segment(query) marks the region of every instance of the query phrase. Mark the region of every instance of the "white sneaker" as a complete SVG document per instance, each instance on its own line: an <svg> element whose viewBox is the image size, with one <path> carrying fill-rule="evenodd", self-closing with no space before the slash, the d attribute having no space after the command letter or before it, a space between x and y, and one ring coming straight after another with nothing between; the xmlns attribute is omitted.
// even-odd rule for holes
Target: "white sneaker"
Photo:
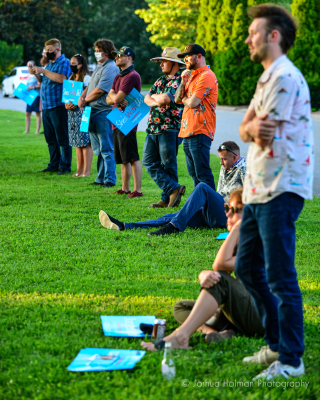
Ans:
<svg viewBox="0 0 320 400"><path fill-rule="evenodd" d="M260 350L260 351L255 353L253 354L255 355L251 356L244 357L242 361L246 363L256 363L265 365L269 365L271 364L278 359L280 353L272 351L269 347L270 346L263 346Z"/></svg>
<svg viewBox="0 0 320 400"><path fill-rule="evenodd" d="M290 377L297 377L305 374L305 370L303 361L304 360L300 359L300 364L298 367L294 367L289 365L283 364L281 362L277 361L273 362L268 368L261 373L255 377L254 376L253 380L262 379L269 380L274 379L278 377L283 376L287 379Z"/></svg>

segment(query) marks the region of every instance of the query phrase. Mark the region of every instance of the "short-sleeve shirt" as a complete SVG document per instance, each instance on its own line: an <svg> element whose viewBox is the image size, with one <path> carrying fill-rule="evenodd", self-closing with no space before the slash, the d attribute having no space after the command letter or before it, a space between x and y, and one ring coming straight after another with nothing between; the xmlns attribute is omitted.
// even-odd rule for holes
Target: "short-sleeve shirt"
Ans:
<svg viewBox="0 0 320 400"><path fill-rule="evenodd" d="M113 60L107 60L102 64L97 66L97 68L93 71L86 95L87 96L96 88L102 89L105 93L96 99L88 103L91 108L91 116L97 115L102 112L111 111L112 107L107 104L106 99L108 94L111 89L115 76L119 73L119 69Z"/></svg>
<svg viewBox="0 0 320 400"><path fill-rule="evenodd" d="M265 203L285 192L295 193L306 199L312 199L312 193L314 166L314 141L311 114L310 92L305 79L301 73L287 57L283 55L273 62L264 72L258 82L255 94L249 108L255 111L257 116L268 114L268 119L279 121L272 144L263 149L253 142L249 146L247 157L247 174L245 178L243 196L243 203Z"/></svg>
<svg viewBox="0 0 320 400"><path fill-rule="evenodd" d="M216 106L218 98L218 82L216 77L212 70L207 65L191 72L191 75L185 87L187 97L189 98L194 95L202 100L196 108L189 108L185 106L183 112L179 136L184 138L200 134L204 134L213 139L216 128Z"/></svg>
<svg viewBox="0 0 320 400"><path fill-rule="evenodd" d="M34 75L30 75L26 82L27 87L34 87L38 86L38 82L35 76ZM36 88L38 89L33 89L36 90L39 94L40 92L40 88Z"/></svg>
<svg viewBox="0 0 320 400"><path fill-rule="evenodd" d="M63 84L54 81L43 75L40 91L41 100L43 109L50 109L54 108L58 106L64 106L64 103L62 103L62 96ZM53 62L52 61L46 66L46 70L56 73L60 74L65 75L68 80L72 73L70 67L70 61L63 55L62 55Z"/></svg>
<svg viewBox="0 0 320 400"><path fill-rule="evenodd" d="M182 113L184 105L175 103L175 93L181 82L181 69L174 76L170 77L166 75L160 77L149 90L149 95L158 94L167 94L171 100L171 103L160 107L151 107L148 122L148 126L146 130L147 134L160 134L170 130L180 130Z"/></svg>
<svg viewBox="0 0 320 400"><path fill-rule="evenodd" d="M134 70L132 70L127 74L121 77L119 73L114 80L112 87L116 94L120 91L122 91L127 94L130 94L133 88L134 88L140 92L141 90L141 79L139 74ZM122 111L121 107L118 107L118 104L115 104L111 107L113 108L117 107ZM136 127L132 129L132 132L136 132L138 127L138 124ZM112 123L112 130L116 130L116 125L115 127Z"/></svg>

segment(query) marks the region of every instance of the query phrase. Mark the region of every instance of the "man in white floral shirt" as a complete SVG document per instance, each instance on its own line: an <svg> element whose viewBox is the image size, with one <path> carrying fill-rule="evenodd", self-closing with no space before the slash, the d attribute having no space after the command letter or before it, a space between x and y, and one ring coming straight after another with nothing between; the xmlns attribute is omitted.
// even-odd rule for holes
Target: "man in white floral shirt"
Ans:
<svg viewBox="0 0 320 400"><path fill-rule="evenodd" d="M253 297L266 333L265 338L267 345L250 357L245 357L243 361L272 365L254 379L272 379L278 376L295 377L304 374L304 366L302 358L304 349L302 299L294 264L295 244L295 223L303 207L304 199L312 199L313 170L314 162L314 146L309 88L301 73L285 55L295 41L296 27L294 19L284 8L268 4L260 4L249 9L248 14L253 20L249 28L249 35L246 41L249 47L251 60L261 63L265 70L258 82L254 97L239 129L242 141L251 142L247 157L247 173L244 183L243 200L245 204L240 232L239 247L236 265L236 274Z"/></svg>

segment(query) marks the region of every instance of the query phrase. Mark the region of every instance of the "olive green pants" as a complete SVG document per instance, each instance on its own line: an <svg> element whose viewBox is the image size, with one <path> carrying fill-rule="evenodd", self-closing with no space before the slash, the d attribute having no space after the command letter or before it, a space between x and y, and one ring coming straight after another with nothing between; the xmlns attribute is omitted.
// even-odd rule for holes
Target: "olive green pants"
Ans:
<svg viewBox="0 0 320 400"><path fill-rule="evenodd" d="M264 330L251 297L239 280L234 278L225 271L218 271L221 277L219 282L215 285L208 289L200 288L208 291L217 301L219 308L213 319L212 327L217 330L230 329L234 326L236 331L250 337L255 336L264 336ZM196 301L183 300L176 303L173 310L173 314L176 320L181 324L187 319ZM220 315L221 311L223 315ZM225 324L225 327L221 327Z"/></svg>

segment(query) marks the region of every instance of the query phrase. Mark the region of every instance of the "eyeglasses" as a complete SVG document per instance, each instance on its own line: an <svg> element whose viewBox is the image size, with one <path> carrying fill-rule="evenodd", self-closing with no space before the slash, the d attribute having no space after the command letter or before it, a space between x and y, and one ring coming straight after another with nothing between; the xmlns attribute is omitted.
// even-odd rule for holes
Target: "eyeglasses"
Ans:
<svg viewBox="0 0 320 400"><path fill-rule="evenodd" d="M226 146L224 145L220 145L218 149L219 152L225 150L226 150L232 153L237 156L238 156L236 153Z"/></svg>
<svg viewBox="0 0 320 400"><path fill-rule="evenodd" d="M243 207L231 207L227 204L224 204L224 208L226 213L226 215L229 211L230 210L232 214L239 213L241 213L243 209Z"/></svg>

